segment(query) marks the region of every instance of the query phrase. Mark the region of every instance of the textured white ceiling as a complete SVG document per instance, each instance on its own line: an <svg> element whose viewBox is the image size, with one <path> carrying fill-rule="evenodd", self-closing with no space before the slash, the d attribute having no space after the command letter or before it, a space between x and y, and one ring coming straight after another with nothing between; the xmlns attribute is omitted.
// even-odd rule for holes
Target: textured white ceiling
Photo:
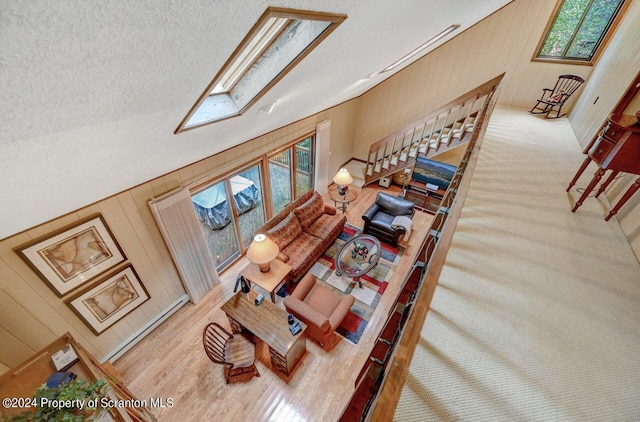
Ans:
<svg viewBox="0 0 640 422"><path fill-rule="evenodd" d="M13 0L0 2L0 178L0 239L144 182L361 94L383 80L380 74L364 84L355 82L385 67L453 23L461 24L458 34L511 0L242 0L95 0ZM346 14L348 19L255 105L246 115L174 136L173 131L194 102L268 5ZM259 114L258 107L277 100L275 111L269 115Z"/></svg>

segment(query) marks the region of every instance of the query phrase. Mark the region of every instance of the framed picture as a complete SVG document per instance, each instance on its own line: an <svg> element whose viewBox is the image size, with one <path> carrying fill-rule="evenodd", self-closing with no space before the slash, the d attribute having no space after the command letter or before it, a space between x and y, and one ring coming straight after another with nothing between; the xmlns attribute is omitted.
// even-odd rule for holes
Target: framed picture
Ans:
<svg viewBox="0 0 640 422"><path fill-rule="evenodd" d="M85 323L94 333L98 335L149 299L149 295L132 266L128 265L94 284L87 290L69 299L66 303Z"/></svg>
<svg viewBox="0 0 640 422"><path fill-rule="evenodd" d="M125 261L125 256L108 227L102 216L98 214L78 222L20 247L15 250L37 274L48 284L58 297L61 297L118 264Z"/></svg>

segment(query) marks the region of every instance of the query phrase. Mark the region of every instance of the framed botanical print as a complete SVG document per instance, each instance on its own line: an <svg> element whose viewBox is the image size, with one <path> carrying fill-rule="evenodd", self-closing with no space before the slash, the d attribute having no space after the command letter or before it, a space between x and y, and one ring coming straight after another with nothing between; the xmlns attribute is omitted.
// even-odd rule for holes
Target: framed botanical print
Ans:
<svg viewBox="0 0 640 422"><path fill-rule="evenodd" d="M71 298L66 302L94 333L98 335L149 299L149 295L132 266L128 265L94 284L86 290Z"/></svg>
<svg viewBox="0 0 640 422"><path fill-rule="evenodd" d="M15 250L29 266L47 283L57 296L61 297L125 260L125 256L102 216L97 214L20 247Z"/></svg>

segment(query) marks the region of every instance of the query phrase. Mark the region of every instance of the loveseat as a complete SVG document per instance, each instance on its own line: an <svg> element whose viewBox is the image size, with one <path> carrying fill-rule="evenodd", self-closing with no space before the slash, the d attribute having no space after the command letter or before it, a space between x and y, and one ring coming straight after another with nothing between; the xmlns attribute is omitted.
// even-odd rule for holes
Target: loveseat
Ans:
<svg viewBox="0 0 640 422"><path fill-rule="evenodd" d="M307 334L320 343L321 347L325 346L335 330L343 321L355 301L355 297L349 294L341 295L324 286L317 283L313 274L307 273L302 279L292 294L284 298L283 303L288 312L293 314L307 325Z"/></svg>
<svg viewBox="0 0 640 422"><path fill-rule="evenodd" d="M298 281L341 233L347 218L342 214L338 214L335 207L325 204L320 194L311 190L303 195L270 220L257 231L265 234L279 246L280 252L277 259L290 265L292 269L287 280L287 284Z"/></svg>

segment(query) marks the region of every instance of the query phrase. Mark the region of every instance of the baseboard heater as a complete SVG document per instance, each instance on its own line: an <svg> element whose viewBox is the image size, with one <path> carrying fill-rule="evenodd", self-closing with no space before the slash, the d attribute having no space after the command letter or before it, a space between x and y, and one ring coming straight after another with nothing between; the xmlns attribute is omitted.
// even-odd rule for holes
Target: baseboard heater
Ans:
<svg viewBox="0 0 640 422"><path fill-rule="evenodd" d="M126 340L120 345L101 359L100 358L100 363L104 363L106 361L115 361L139 342L150 333L158 326L178 310L189 301L188 295L184 294L161 313Z"/></svg>

